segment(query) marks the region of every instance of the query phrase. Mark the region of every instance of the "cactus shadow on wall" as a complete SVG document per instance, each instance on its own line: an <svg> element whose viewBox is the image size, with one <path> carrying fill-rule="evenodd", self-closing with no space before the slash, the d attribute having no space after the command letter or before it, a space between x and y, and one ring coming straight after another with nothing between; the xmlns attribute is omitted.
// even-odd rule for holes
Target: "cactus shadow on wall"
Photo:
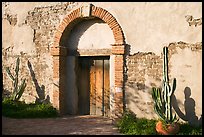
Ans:
<svg viewBox="0 0 204 137"><path fill-rule="evenodd" d="M202 124L202 114L199 120L197 115L196 117L195 108L195 101L191 96L190 98L191 94L191 89L189 87L185 87L184 92L185 98L184 105L185 113L182 112L179 107L175 95L172 96L172 100L173 104L172 105L178 116L183 120L187 122L191 125L196 126L201 126Z"/></svg>
<svg viewBox="0 0 204 137"><path fill-rule="evenodd" d="M11 96L11 91L7 90L7 89L4 89L2 88L2 91L4 91L2 92L2 100L3 98L7 98ZM3 86L2 86L3 87Z"/></svg>
<svg viewBox="0 0 204 137"><path fill-rule="evenodd" d="M50 98L48 94L45 99L45 86L43 85L40 86L35 76L35 74L33 70L32 65L29 60L27 63L31 76L33 81L35 85L36 91L38 95L38 97L36 97L36 101L34 102L38 103L42 103L42 102L46 103L50 103Z"/></svg>

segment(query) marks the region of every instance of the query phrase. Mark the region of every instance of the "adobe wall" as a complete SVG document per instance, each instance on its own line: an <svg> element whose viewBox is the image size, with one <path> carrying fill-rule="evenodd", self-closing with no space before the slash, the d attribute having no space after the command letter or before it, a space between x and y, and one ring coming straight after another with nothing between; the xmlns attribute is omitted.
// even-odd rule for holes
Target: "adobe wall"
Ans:
<svg viewBox="0 0 204 137"><path fill-rule="evenodd" d="M161 3L157 2L141 2L137 3L129 2L93 2L92 4L108 11L114 16L120 25L124 33L128 50L125 61L125 91L126 107L135 112L138 117L155 118L157 117L153 111L153 104L150 93L152 86L160 86L162 78L162 66L163 58L161 54L163 46L169 46L169 75L170 79L177 78L177 86L175 94L179 106L175 106L178 114L185 120L192 121L189 115L185 117L185 113L190 111L195 109L195 115L192 111L191 118L193 114L199 119L202 114L202 77L201 79L202 71L202 25L189 25L184 16L191 15L197 19L202 18L202 3L196 2L165 2ZM15 67L15 61L17 56L21 56L21 77L27 77L28 83L23 98L28 102L32 102L39 98L47 98L52 102L53 69L52 58L50 54L50 48L53 44L55 30L65 16L75 9L80 7L83 3L73 2L59 2L55 3L37 2L22 3L4 2L2 6L2 61L3 85L5 90L11 91L11 80L6 76L4 67L7 66ZM86 25L88 29L80 31L75 31L71 37L79 36L79 43L76 44L77 38L69 42L70 45L83 49L90 48L109 48L109 44L113 43L113 36L107 25L103 23L94 22ZM195 106L191 106L190 110L184 105L185 100L195 100ZM188 92L192 95L185 98ZM79 25L79 29L83 29L83 25ZM92 41L86 41L87 38L91 38ZM100 34L93 37L93 33ZM31 66L28 65L27 61L31 62ZM91 42L96 43L91 46ZM102 37L105 41L101 41Z"/></svg>

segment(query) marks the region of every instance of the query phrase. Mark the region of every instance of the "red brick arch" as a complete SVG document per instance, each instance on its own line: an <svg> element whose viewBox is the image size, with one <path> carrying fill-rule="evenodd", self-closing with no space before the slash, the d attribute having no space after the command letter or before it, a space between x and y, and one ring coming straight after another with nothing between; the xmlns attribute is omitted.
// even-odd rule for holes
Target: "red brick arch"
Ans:
<svg viewBox="0 0 204 137"><path fill-rule="evenodd" d="M64 56L67 56L67 47L64 47L60 46L60 40L62 37L63 33L67 27L69 27L71 23L78 19L89 18L96 17L102 20L109 25L110 29L112 30L115 41L112 45L111 53L114 58L114 90L114 96L115 106L113 111L114 115L117 115L123 111L123 66L124 61L123 60L123 56L125 52L125 40L123 32L121 27L117 21L114 16L104 9L99 7L97 7L91 4L89 4L81 7L73 11L65 17L57 28L55 33L54 42L54 43L51 49L51 53L53 57L53 74L54 84L59 83L58 87L54 86L53 91L53 104L59 111L63 113L63 104L59 102L64 99L63 98L63 83L61 79L64 70L62 70L63 66L64 66L63 59Z"/></svg>
<svg viewBox="0 0 204 137"><path fill-rule="evenodd" d="M125 44L125 40L124 35L122 29L117 21L114 16L104 9L93 5L91 6L90 7L90 13L89 17L97 17L99 18L108 24L112 31L114 36L115 42L115 44ZM84 17L81 13L81 8L79 8L73 11L65 17L58 27L56 32L55 34L54 45L52 46L57 47L59 46L60 39L62 35L62 34L67 26L69 26L69 24L78 18L84 18Z"/></svg>

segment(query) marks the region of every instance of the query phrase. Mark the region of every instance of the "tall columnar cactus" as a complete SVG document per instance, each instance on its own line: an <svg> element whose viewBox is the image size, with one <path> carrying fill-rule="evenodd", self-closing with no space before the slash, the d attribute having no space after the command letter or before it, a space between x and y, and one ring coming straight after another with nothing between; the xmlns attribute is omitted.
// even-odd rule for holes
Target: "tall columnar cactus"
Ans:
<svg viewBox="0 0 204 137"><path fill-rule="evenodd" d="M163 50L164 61L163 62L163 76L162 89L153 87L152 90L152 97L154 101L154 109L155 111L162 120L167 123L171 123L175 121L176 120L176 116L175 114L173 118L172 109L172 99L171 99L174 92L176 88L176 78L173 79L173 82L171 88L169 84L168 71L168 47L164 47Z"/></svg>
<svg viewBox="0 0 204 137"><path fill-rule="evenodd" d="M25 89L26 85L26 79L24 78L19 86L19 70L20 60L18 56L16 63L15 74L15 76L13 76L9 68L10 67L6 67L6 71L11 80L12 80L13 84L13 92L11 96L12 100L16 100L15 101L19 100L23 93Z"/></svg>

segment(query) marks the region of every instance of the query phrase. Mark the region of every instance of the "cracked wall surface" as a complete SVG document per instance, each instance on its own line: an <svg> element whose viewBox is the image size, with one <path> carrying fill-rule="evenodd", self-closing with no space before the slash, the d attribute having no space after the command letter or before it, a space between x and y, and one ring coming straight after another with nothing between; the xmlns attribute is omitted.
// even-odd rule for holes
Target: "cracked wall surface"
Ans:
<svg viewBox="0 0 204 137"><path fill-rule="evenodd" d="M186 2L182 3L176 2L166 2L162 3L156 2L142 2L138 3L126 2L109 2L108 4L104 2L93 2L93 4L106 10L112 14L117 20L123 30L126 42L130 47L125 59L125 81L124 85L125 91L125 98L127 107L136 113L138 117L156 118L157 117L153 111L153 103L151 99L150 90L152 86L160 86L162 78L162 50L163 46L169 46L169 75L170 79L177 78L177 87L175 92L177 104L177 112L184 121L194 121L185 115L188 110L185 106L185 92L191 92L189 99L195 100L195 107L191 110L195 109L194 120L199 119L202 114L202 77L202 23L202 2ZM66 15L79 7L84 3L80 2L22 2L18 3L14 2L2 2L2 61L3 87L5 91L12 91L11 81L7 76L4 68L8 66L14 69L15 65L16 57L20 57L21 63L20 68L21 78L27 78L28 84L22 98L28 102L32 102L40 98L49 99L52 103L53 66L52 57L50 54L50 48L53 44L54 36L57 27ZM74 31L70 38L76 37L68 42L76 46L76 40L79 39L80 48L89 50L91 46L88 38L91 34L98 33L90 39L97 42L100 47L104 47L102 37L107 48L108 42L112 41L111 32L107 26L99 21L95 22L91 22L87 21L86 27L89 28L87 32L79 22L80 27ZM107 33L108 35L99 36L100 33ZM93 48L97 50L97 43ZM196 20L199 24L195 25ZM44 95L40 94L45 91ZM192 22L192 26L188 24ZM192 16L193 18L186 18Z"/></svg>

